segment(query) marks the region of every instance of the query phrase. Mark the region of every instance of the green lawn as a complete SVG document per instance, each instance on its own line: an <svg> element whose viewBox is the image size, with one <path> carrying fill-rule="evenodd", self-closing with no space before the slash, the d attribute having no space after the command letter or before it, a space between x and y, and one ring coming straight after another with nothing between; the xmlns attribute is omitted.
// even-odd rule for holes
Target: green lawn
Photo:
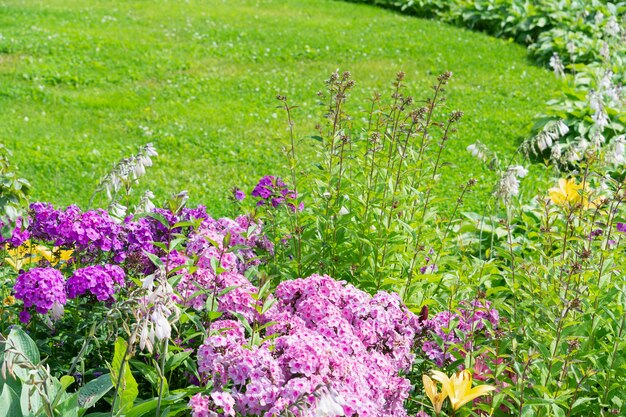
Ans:
<svg viewBox="0 0 626 417"><path fill-rule="evenodd" d="M154 142L160 154L140 187L152 189L159 198L187 188L193 203L206 203L217 215L225 212L228 190L236 185L248 190L262 174L284 174L281 146L287 139L286 123L274 97L278 92L288 95L291 102L301 105L296 111L298 137L309 135L321 110L314 95L334 69L350 70L358 85L350 103L356 114L375 90L388 94L395 72L402 69L416 98L424 97L435 75L449 69L455 76L449 88L449 108L463 110L466 116L449 151L456 166L445 169L442 187L455 197L454 186L475 175L482 185L469 201L472 206L487 195L494 179L467 154L464 147L478 139L509 156L528 132L533 116L543 109L545 101L554 94L552 73L528 64L524 47L435 22L411 18L374 7L322 0L226 1L53 0L37 1L4 0L0 2L0 140L12 150L21 175L32 181L34 198L60 204L87 203L97 181L113 162L134 152L141 143Z"/></svg>

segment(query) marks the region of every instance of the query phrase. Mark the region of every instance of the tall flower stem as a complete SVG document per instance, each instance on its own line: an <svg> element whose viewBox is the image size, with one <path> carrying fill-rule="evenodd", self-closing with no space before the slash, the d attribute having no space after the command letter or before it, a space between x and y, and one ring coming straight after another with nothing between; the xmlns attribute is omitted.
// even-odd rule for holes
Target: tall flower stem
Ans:
<svg viewBox="0 0 626 417"><path fill-rule="evenodd" d="M160 417L160 412L164 386L165 378L165 368L166 358L168 350L168 345L169 339L165 338L163 342L163 348L161 354L161 360L159 369L160 373L160 380L158 396L156 412L156 417Z"/></svg>

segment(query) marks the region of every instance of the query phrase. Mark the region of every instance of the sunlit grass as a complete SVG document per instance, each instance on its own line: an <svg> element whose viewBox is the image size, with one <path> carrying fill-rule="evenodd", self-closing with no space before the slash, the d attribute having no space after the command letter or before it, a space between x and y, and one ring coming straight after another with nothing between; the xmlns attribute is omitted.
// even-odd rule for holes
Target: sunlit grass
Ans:
<svg viewBox="0 0 626 417"><path fill-rule="evenodd" d="M471 175L480 177L480 188L466 202L472 206L489 194L493 180L463 149L478 139L507 156L512 154L521 138L528 133L532 117L541 111L552 90L552 74L527 63L523 47L475 33L366 6L319 0L146 2L85 1L69 0L11 1L0 2L0 94L2 141L13 150L22 175L32 182L35 200L48 200L58 204L87 203L97 181L113 162L134 152L139 145L152 141L161 153L140 187L152 189L159 198L187 188L193 203L204 203L215 212L226 212L228 190L235 185L248 190L262 174L284 174L281 146L286 140L286 124L274 98L277 93L285 94L299 107L295 112L297 133L305 142L322 110L317 104L316 92L334 69L350 70L358 84L350 102L356 118L374 91L389 93L391 80L399 69L407 73L406 82L417 99L425 97L435 75L448 69L455 74L449 89L448 107L465 111L465 118L449 150L456 167L445 170L442 186L451 190ZM303 156L303 168L307 168L308 154Z"/></svg>

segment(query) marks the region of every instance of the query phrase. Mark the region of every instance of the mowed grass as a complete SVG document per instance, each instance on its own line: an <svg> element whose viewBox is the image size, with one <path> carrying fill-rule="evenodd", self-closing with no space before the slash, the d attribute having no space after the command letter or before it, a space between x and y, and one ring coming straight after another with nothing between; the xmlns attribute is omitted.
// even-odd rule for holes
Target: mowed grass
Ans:
<svg viewBox="0 0 626 417"><path fill-rule="evenodd" d="M140 145L153 141L160 154L136 191L150 188L160 200L181 190L189 190L191 204L205 204L217 215L227 213L229 189L237 185L248 192L261 175L285 175L282 147L288 139L284 114L277 107L276 94L287 94L291 103L300 106L295 110L296 132L301 143L302 169L308 169L314 155L308 139L323 109L317 103L316 92L324 88L324 80L336 69L351 71L357 84L348 106L357 118L375 90L389 96L395 72L405 71L408 89L417 99L426 97L437 74L450 69L455 75L448 89L448 108L464 110L465 116L446 156L453 164L443 169L442 194L456 199L458 186L472 176L479 178L479 187L466 203L476 208L489 194L495 178L465 151L467 145L479 139L501 153L503 159L511 156L522 138L528 134L532 119L554 94L552 74L528 63L524 47L432 21L416 19L373 7L323 0L226 1L50 0L4 0L0 2L0 140L12 150L21 175L32 181L34 200L86 206L98 180L114 162L135 152Z"/></svg>

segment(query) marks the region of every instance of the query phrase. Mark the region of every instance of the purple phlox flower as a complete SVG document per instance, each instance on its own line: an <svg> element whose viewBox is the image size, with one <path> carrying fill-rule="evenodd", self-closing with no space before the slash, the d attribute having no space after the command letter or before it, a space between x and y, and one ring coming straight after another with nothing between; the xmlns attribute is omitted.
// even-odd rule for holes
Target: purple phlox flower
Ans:
<svg viewBox="0 0 626 417"><path fill-rule="evenodd" d="M591 231L588 238L589 240L593 240L594 238L599 236L603 234L603 229L596 229L592 231ZM618 229L619 231L619 228Z"/></svg>
<svg viewBox="0 0 626 417"><path fill-rule="evenodd" d="M245 199L246 195L242 190L236 187L232 189L232 196L234 200L238 201L242 201Z"/></svg>
<svg viewBox="0 0 626 417"><path fill-rule="evenodd" d="M64 287L64 279L62 274L57 270L53 268L33 268L28 271L20 273L17 278L14 287L15 297L23 301L25 308L35 307L36 311L41 314L45 314L54 309L53 313L59 318L62 313L62 307L66 302L66 295ZM28 318L27 312L20 316L20 320Z"/></svg>
<svg viewBox="0 0 626 417"><path fill-rule="evenodd" d="M626 233L626 223L618 222L616 227L619 232Z"/></svg>
<svg viewBox="0 0 626 417"><path fill-rule="evenodd" d="M97 265L95 266L90 266L76 270L66 283L67 293L70 298L75 298L88 292L95 296L98 301L105 301L112 300L117 287L124 287L125 274L122 268L116 265Z"/></svg>
<svg viewBox="0 0 626 417"><path fill-rule="evenodd" d="M264 176L258 183L252 191L251 195L258 198L257 206L261 206L268 203L275 208L285 204L294 211L297 209L302 210L303 206L302 204L296 205L297 193L293 190L289 189L282 179L280 177L270 176Z"/></svg>

